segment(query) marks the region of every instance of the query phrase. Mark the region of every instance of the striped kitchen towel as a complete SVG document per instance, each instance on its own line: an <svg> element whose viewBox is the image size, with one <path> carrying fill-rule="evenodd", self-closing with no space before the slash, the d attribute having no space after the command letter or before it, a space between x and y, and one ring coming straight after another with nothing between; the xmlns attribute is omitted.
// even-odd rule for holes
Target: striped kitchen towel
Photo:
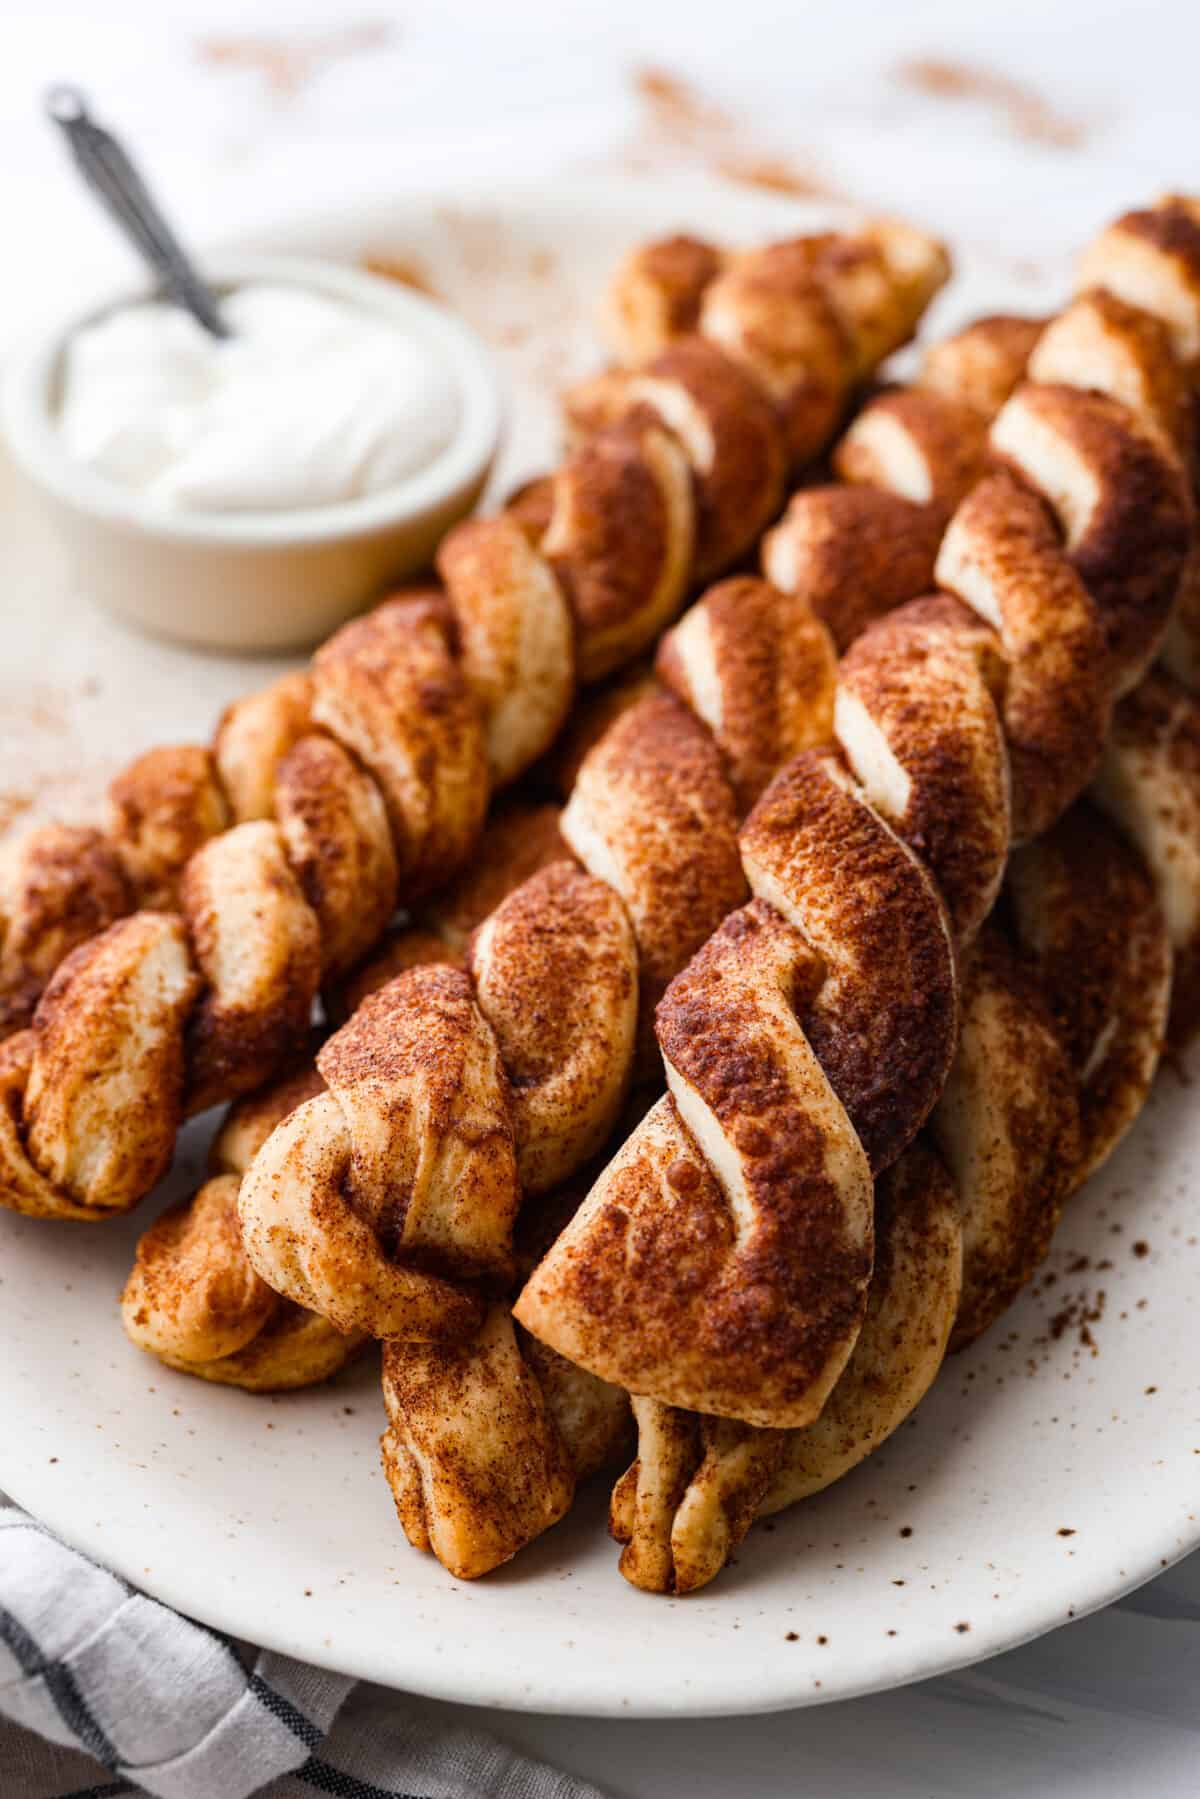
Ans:
<svg viewBox="0 0 1200 1799"><path fill-rule="evenodd" d="M521 1756L484 1734L432 1721L417 1701L243 1645L175 1613L64 1545L17 1507L0 1501L0 1794L6 1799L115 1799L146 1793L169 1799L311 1799L317 1794L353 1799L602 1799L595 1787Z"/></svg>

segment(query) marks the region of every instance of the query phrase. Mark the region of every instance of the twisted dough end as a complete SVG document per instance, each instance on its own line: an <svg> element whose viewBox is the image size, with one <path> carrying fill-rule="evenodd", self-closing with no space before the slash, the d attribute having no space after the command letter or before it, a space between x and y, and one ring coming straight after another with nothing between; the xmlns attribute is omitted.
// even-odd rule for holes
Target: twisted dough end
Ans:
<svg viewBox="0 0 1200 1799"><path fill-rule="evenodd" d="M122 1316L128 1336L140 1347L158 1356L169 1355L179 1363L206 1364L234 1354L258 1335L277 1307L277 1297L241 1254L240 1228L237 1211L238 1176L226 1174L213 1177L191 1199L169 1209L140 1239L135 1264L122 1297Z"/></svg>
<svg viewBox="0 0 1200 1799"><path fill-rule="evenodd" d="M137 913L73 951L59 967L41 998L32 1031L11 1039L5 1061L5 1109L0 1125L0 1202L19 1211L74 1218L108 1217L134 1205L168 1169L181 1116L184 1078L183 1027L198 989L181 920L170 914Z"/></svg>
<svg viewBox="0 0 1200 1799"><path fill-rule="evenodd" d="M173 1369L216 1383L257 1391L287 1390L310 1385L340 1371L363 1341L361 1334L346 1334L274 1292L255 1272L243 1248L237 1201L242 1174L273 1128L299 1104L324 1090L321 1078L310 1065L232 1107L208 1157L212 1177L186 1203L169 1209L143 1235L121 1299L121 1318L129 1340Z"/></svg>
<svg viewBox="0 0 1200 1799"><path fill-rule="evenodd" d="M639 1455L614 1488L610 1513L610 1533L625 1546L620 1563L622 1576L645 1591L681 1594L699 1590L719 1573L756 1519L829 1487L876 1449L907 1417L932 1383L944 1357L959 1298L962 1272L962 1238L956 1191L943 1164L927 1144L918 1141L880 1181L876 1198L876 1259L865 1317L852 1355L817 1420L797 1430L759 1430L724 1419L697 1416L642 1399L633 1401L639 1436Z"/></svg>
<svg viewBox="0 0 1200 1799"><path fill-rule="evenodd" d="M500 1565L567 1512L575 1493L575 1472L535 1375L522 1357L507 1306L492 1306L479 1334L468 1344L431 1346L392 1341L384 1347L383 1392L390 1423L381 1440L383 1465L405 1533L415 1547L433 1552L455 1578L475 1579Z"/></svg>

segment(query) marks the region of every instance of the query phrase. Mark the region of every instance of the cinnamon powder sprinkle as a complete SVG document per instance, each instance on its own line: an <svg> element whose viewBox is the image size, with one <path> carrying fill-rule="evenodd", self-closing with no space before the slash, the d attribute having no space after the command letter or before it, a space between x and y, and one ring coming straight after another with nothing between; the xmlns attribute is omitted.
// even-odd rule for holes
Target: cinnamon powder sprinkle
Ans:
<svg viewBox="0 0 1200 1799"><path fill-rule="evenodd" d="M727 110L677 74L659 65L644 65L634 70L631 85L642 109L641 127L632 149L632 160L638 168L654 168L665 160L682 159L697 163L709 172L736 184L795 198L836 200L844 197L816 169L764 143Z"/></svg>
<svg viewBox="0 0 1200 1799"><path fill-rule="evenodd" d="M257 73L273 98L292 101L334 62L346 56L381 48L391 40L393 33L390 23L379 18L345 26L304 40L262 35L206 37L196 42L195 53L201 63L214 68L229 68Z"/></svg>
<svg viewBox="0 0 1200 1799"><path fill-rule="evenodd" d="M1060 113L1037 91L1011 77L974 65L929 56L905 60L896 67L895 78L900 84L930 98L978 103L994 113L1013 135L1028 143L1061 150L1079 148L1086 142L1088 131L1081 121Z"/></svg>
<svg viewBox="0 0 1200 1799"><path fill-rule="evenodd" d="M433 298L439 298L436 288L426 272L416 260L383 253L368 253L363 259L362 265L368 273L393 282Z"/></svg>

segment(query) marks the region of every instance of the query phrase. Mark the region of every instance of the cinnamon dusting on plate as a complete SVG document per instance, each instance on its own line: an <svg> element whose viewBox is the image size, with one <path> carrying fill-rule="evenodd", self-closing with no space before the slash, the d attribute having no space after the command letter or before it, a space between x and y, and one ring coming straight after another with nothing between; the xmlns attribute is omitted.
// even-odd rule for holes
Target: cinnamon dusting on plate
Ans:
<svg viewBox="0 0 1200 1799"><path fill-rule="evenodd" d="M440 298L437 290L427 272L416 259L388 253L368 253L362 260L362 266L368 273L396 283L433 298Z"/></svg>
<svg viewBox="0 0 1200 1799"><path fill-rule="evenodd" d="M1090 135L1086 124L1055 109L1047 99L1030 86L1010 76L975 65L929 56L907 59L896 66L895 78L900 84L928 98L975 103L991 111L1013 135L1030 144L1061 150L1080 148Z"/></svg>
<svg viewBox="0 0 1200 1799"><path fill-rule="evenodd" d="M657 64L635 68L630 81L640 110L639 126L624 158L630 167L649 174L682 163L742 186L806 200L844 198L815 164L764 141L754 129L679 75Z"/></svg>
<svg viewBox="0 0 1200 1799"><path fill-rule="evenodd" d="M260 76L268 93L277 100L292 101L333 63L345 57L384 47L393 37L393 25L381 18L350 24L305 38L262 35L207 36L196 41L195 52L199 62L210 67L254 72Z"/></svg>

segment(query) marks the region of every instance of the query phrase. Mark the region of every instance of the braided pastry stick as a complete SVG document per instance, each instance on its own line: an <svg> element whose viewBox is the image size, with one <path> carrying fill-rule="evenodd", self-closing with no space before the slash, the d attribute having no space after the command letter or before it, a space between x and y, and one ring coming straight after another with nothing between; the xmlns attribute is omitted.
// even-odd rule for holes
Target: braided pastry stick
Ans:
<svg viewBox="0 0 1200 1799"><path fill-rule="evenodd" d="M1027 927L1031 892L1044 955L1059 959L1055 996L1070 1057L1036 1013L1036 994L992 931L977 942L965 968L964 1043L934 1125L965 1187L968 1283L960 1296L953 1244L953 1194L943 1181L942 1225L929 1235L943 1279L909 1272L897 1288L893 1255L873 1293L862 1359L854 1358L816 1425L777 1439L718 1420L689 1419L650 1400L635 1400L644 1457L618 1489L613 1511L615 1533L630 1543L622 1568L641 1585L687 1588L711 1577L749 1522L785 1443L799 1465L828 1463L820 1486L870 1450L910 1410L933 1376L957 1313L959 1342L986 1326L1039 1259L1067 1192L1107 1153L1140 1104L1156 1065L1170 967L1163 923L1146 875L1123 845L1107 841L1094 819L1058 827L1067 844L1038 845L1018 858ZM1114 684L1126 685L1120 645L1144 665L1145 647L1132 648L1138 634L1109 627L1109 658L1118 645ZM1055 353L1070 366L1079 307L1055 326ZM1072 954L1091 948L1098 959L1085 1003ZM890 1384L877 1351L894 1333L897 1347ZM1128 932L1119 945L1112 942L1112 918L1128 919ZM889 1199L882 1215L894 1235L898 1210ZM1006 448L1020 452L1022 433L1010 431ZM1027 1120L1040 1110L1038 1136L1031 1140ZM632 1210L628 1188L615 1195L617 1205ZM928 1306L913 1306L917 1293L932 1297ZM1110 447L1109 467L1121 467Z"/></svg>
<svg viewBox="0 0 1200 1799"><path fill-rule="evenodd" d="M112 784L106 831L40 827L8 846L0 863L0 1036L28 1025L39 993L65 954L135 907L173 908L187 861L212 838L235 824L278 816L301 885L321 922L325 963L343 969L369 945L372 916L439 886L471 852L489 787L508 784L546 748L564 718L577 680L591 682L642 652L677 610L688 579L705 580L746 552L777 508L788 449L788 421L803 391L832 384L841 398L910 332L950 268L942 245L890 222L858 234L826 234L737 259L768 274L783 255L806 265L803 279L777 280L766 312L754 281L727 295L724 327L644 372L655 392L648 428L606 433L546 481L506 527L467 528L446 579L449 604L420 593L349 625L318 654L310 674L291 674L226 710L211 746L169 746L139 756ZM837 424L836 412L806 439L816 455ZM280 787L280 767L302 741L308 746ZM814 334L807 321L824 308L830 330ZM846 375L846 345L854 346L853 376Z"/></svg>
<svg viewBox="0 0 1200 1799"><path fill-rule="evenodd" d="M799 602L747 577L712 588L661 645L657 664L665 684L645 688L585 754L558 829L583 867L560 861L538 870L477 926L463 967L410 967L369 998L318 1059L332 1093L299 1109L266 1143L242 1183L241 1210L248 1254L270 1284L342 1325L389 1337L462 1336L462 1326L418 1317L405 1298L437 1271L481 1308L486 1298L468 1283L481 1275L501 1290L511 1271L511 1231L521 1193L542 1194L566 1179L599 1149L613 1128L634 1068L636 1023L746 890L736 844L739 807L799 747L828 737L835 661L827 635ZM670 688L696 665L711 730ZM349 1156L352 1186L339 1186ZM945 1069L929 1078L931 1101Z"/></svg>
<svg viewBox="0 0 1200 1799"><path fill-rule="evenodd" d="M972 703L967 706L964 716L974 721L969 746L972 753L960 758L957 767L951 767L952 780L947 783L947 789L952 792L957 784L961 790L957 796L983 794L992 800L994 814L1002 805L1001 784L997 778L997 763L993 746L999 735L994 722L989 734L986 715L979 692L972 691L965 671L952 667L950 672L959 679L959 687L964 695L969 694ZM960 870L955 889L961 889L958 920L965 936L969 933L989 906L999 880L1008 839L1006 828L991 835L993 839L983 845L977 859L983 863L986 879L980 880L978 870L972 871L969 866ZM833 1368L830 1385L841 1367L835 1357L840 1353L843 1363L853 1343L853 1336L848 1329L843 1333L848 1339L844 1348L836 1344L837 1327L835 1323L832 1333L836 1347L828 1354ZM934 641L949 621L940 613L936 616L923 616L919 622L926 630L926 638L932 632ZM820 1343L822 1323L828 1328L828 1320L807 1320L811 1341L816 1342L818 1352L829 1346ZM954 846L950 844L943 859L947 867L954 867L954 860L950 853ZM796 972L794 968L787 971L785 986L795 985ZM257 1169L252 1175L248 1188L255 1186ZM836 1043L838 1034L834 1031L830 1033L830 1043ZM852 1051L847 1058L853 1073L854 1059ZM986 686L981 683L980 691L986 700ZM944 931L939 922L939 933L944 941ZM860 1286L865 1291L865 1273Z"/></svg>
<svg viewBox="0 0 1200 1799"><path fill-rule="evenodd" d="M210 1178L191 1199L168 1210L143 1234L122 1300L122 1320L132 1341L174 1368L254 1390L312 1384L339 1370L363 1333L342 1334L327 1321L273 1292L245 1258L236 1201L243 1175L264 1142L297 1105L326 1091L312 1058L271 1085L239 1101L229 1112L209 1152ZM420 919L354 975L337 997L342 1007L357 1005L401 968L439 961L461 966L470 932L509 892L538 870L569 854L557 828L558 808L512 798L498 808L486 826L472 866L421 911Z"/></svg>
<svg viewBox="0 0 1200 1799"><path fill-rule="evenodd" d="M571 878L625 915L619 899L597 875L617 880L637 938L624 993L633 1000L636 974L653 995L744 891L736 856L737 802L758 792L766 773L800 741L829 736L833 659L823 629L764 584L743 579L722 584L694 608L660 648L659 669L665 678L701 695L718 728L715 742L669 692L643 693L586 754L560 828L592 873ZM484 1329L469 1343L426 1345L393 1337L385 1345L384 1376L390 1423L384 1460L412 1541L433 1548L458 1572L483 1573L558 1516L564 1495L561 1456L550 1456L535 1390L566 1386L576 1400L582 1376L542 1347L525 1348L504 1306L491 1306ZM523 1156L551 1069L560 1077L557 1110L551 1114L563 1175L599 1143L593 1095L602 1093L609 1126L633 1060L631 1004L627 1035L598 1030L594 995L604 987L577 964L578 950L560 931L563 909L546 887L563 865L534 877L478 928L468 958L478 1010L494 1033L511 1080L515 1148L524 1187L537 1195L545 1178ZM261 1274L295 1298L347 1323L346 1305L362 1305L363 1285L344 1282L335 1293L316 1285L343 1245L333 1241L335 1195L323 1177L324 1115L305 1118L303 1108L265 1146L243 1184L241 1206L247 1250ZM953 1039L953 958L942 911L909 852L867 819L860 828L862 877L908 898L912 951L889 989L876 987L889 1023L925 1046L913 1053L911 1107L919 1123L942 1085ZM409 970L357 1013L342 1035L360 1058L385 1057L397 1040L427 1039L433 1021L426 971ZM531 1479L505 1504L501 1526L483 1499L488 1471L503 1485L513 1466L546 1472L546 1487ZM847 1047L848 1060L865 1083L884 1033ZM507 1429L478 1434L472 1392ZM406 1074L389 1070L385 1102L393 1108ZM399 1322L374 1310L354 1314L371 1329ZM870 1196L865 1174L851 1168L865 1210ZM553 931L554 956L543 958L537 942ZM881 1117L880 1132L916 1127ZM533 1059L530 1039L550 1055L540 1067ZM562 1080L590 1062L591 1078ZM592 992L587 1010L575 995L587 984ZM466 1550L466 1522L478 1525Z"/></svg>
<svg viewBox="0 0 1200 1799"><path fill-rule="evenodd" d="M802 489L764 543L763 566L772 581L803 593L845 649L871 619L891 610L932 577L936 516L972 438L953 421L995 417L1028 372L1036 381L1111 396L1175 451L1195 478L1197 343L1200 339L1200 204L1171 197L1110 227L1081 261L1081 297L1053 322L1007 317L984 319L926 353L919 386L870 400L833 454L835 469L855 487ZM1162 648L1162 664L1117 704L1097 767L1096 798L1141 846L1162 887L1176 957L1171 1036L1185 1043L1200 1018L1200 890L1194 858L1200 818L1200 723L1187 690L1195 686L1196 656L1187 646L1200 632L1200 551L1188 554ZM1085 634L1042 631L1059 608L1042 567L1042 591L1006 619L1018 681L1009 702L1010 755L1017 743L1013 707L1029 707L1020 758L1032 762L1029 781L1015 767L1014 832L1019 839L1045 829L1055 814L1053 785L1045 782L1047 752L1075 778L1075 759L1095 754L1098 691ZM1016 425L1027 436L1044 483L1075 470L1077 490L1086 498L1088 454L1075 442L1087 423L1076 407L1076 417L1057 421L1058 444L1037 419ZM1046 713L1039 700L1047 654L1079 661L1074 712ZM1132 521L1092 519L1091 536L1122 530L1131 562L1152 565L1152 546L1140 544ZM1022 817L1022 795L1042 788L1042 815ZM1132 513L1138 509L1137 470L1130 465L1122 475Z"/></svg>
<svg viewBox="0 0 1200 1799"><path fill-rule="evenodd" d="M1101 818L1082 802L1043 839L1014 853L1009 896L1014 935L987 923L965 960L961 1046L929 1131L882 1176L876 1191L876 1253L865 1317L850 1360L817 1419L801 1430L762 1429L634 1397L639 1456L613 1490L611 1532L624 1546L620 1571L634 1584L656 1592L691 1592L714 1578L755 1520L824 1490L884 1443L926 1394L948 1349L962 1348L995 1320L1039 1262L1066 1201L1090 1172L1099 1139L1107 1151L1138 1110L1157 1065L1169 994L1170 949L1163 917L1145 864ZM1125 1055L1098 1059L1095 1050L1107 1038L1123 1042Z"/></svg>
<svg viewBox="0 0 1200 1799"><path fill-rule="evenodd" d="M113 784L114 845L89 836L89 856L105 868L113 906L128 888L151 905L179 904L181 916L133 917L84 944L77 937L105 912L83 908L69 872L47 875L42 835L19 843L0 882L8 923L0 949L13 1023L21 1023L56 955L77 942L49 986L31 1038L20 1036L4 1057L7 1129L0 1133L0 1202L32 1213L90 1219L129 1209L163 1170L178 1117L261 1085L302 1040L319 984L349 968L382 931L398 900L418 897L460 866L477 838L490 785L509 781L546 747L565 714L575 676L595 680L644 648L680 606L689 577L738 559L778 507L786 462L781 414L742 364L700 338L669 352L669 365L650 370L657 399L602 430L508 515L460 526L438 556L447 592L404 595L345 627L318 653L310 676L292 675L227 712L213 748L151 751ZM110 1112L97 1103L99 1062L88 1050L92 1021L118 987L132 1001L168 962L172 977L139 1021L138 1044L123 1056ZM944 276L944 252L925 239L930 292ZM142 1116L156 1113L152 1142L142 1143ZM910 268L890 278L881 263L880 279L911 287ZM26 1117L23 1082L42 1098ZM78 1137L85 1111L90 1145Z"/></svg>
<svg viewBox="0 0 1200 1799"><path fill-rule="evenodd" d="M460 1343L396 1343L389 1348L383 1389L390 1416L400 1419L383 1438L384 1463L408 1537L420 1548L433 1549L456 1578L473 1578L502 1562L563 1514L577 1484L629 1448L629 1397L514 1331L506 1303L494 1302L476 1335ZM325 1083L312 1065L233 1107L209 1158L214 1175L190 1201L165 1213L142 1237L122 1302L123 1323L131 1340L177 1370L257 1391L313 1384L337 1372L364 1339L277 1295L255 1273L245 1254L237 1218L239 1178L270 1131L302 1101L322 1093ZM516 800L502 807L486 828L473 866L348 983L340 1002L351 1009L400 970L435 961L462 966L471 931L516 885L570 854L557 829L558 808ZM577 1182L525 1209L515 1253L527 1273L583 1192Z"/></svg>

